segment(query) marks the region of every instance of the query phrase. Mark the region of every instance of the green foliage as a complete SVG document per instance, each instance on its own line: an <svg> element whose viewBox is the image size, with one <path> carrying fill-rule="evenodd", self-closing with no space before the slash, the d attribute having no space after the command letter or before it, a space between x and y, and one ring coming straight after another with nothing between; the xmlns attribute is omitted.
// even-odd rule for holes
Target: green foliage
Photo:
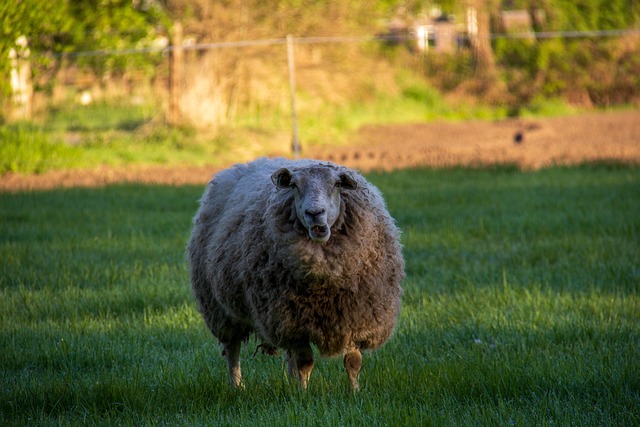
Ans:
<svg viewBox="0 0 640 427"><path fill-rule="evenodd" d="M600 30L625 29L637 24L640 19L640 4L633 0L583 0L578 2L570 0L545 1L543 7L549 20L548 29L553 30Z"/></svg>
<svg viewBox="0 0 640 427"><path fill-rule="evenodd" d="M299 36L355 35L380 33L384 21L401 12L418 16L432 6L440 6L445 13L456 13L461 23L464 2L448 0L426 2L387 0L369 0L360 2L283 0L279 1L210 2L203 0L132 1L128 0L61 0L53 2L34 0L0 2L0 58L5 58L18 36L25 35L30 43L33 73L43 78L35 80L36 90L49 90L56 67L61 66L60 54L68 54L74 67L89 69L98 76L142 75L146 78L157 77L162 55L156 53L134 54L106 54L110 51L152 47L158 37L168 35L172 17L183 22L186 34L195 36L198 42L279 37L289 33ZM596 106L638 101L638 47L621 48L626 43L555 41L499 40L494 42L497 61L501 66L501 79L508 84L508 97L515 94L515 100L501 101L527 105L530 100L543 96L554 98L587 99ZM518 0L507 2L486 2L491 7L528 8L534 5L545 10L545 18L542 30L589 30L634 28L640 21L640 2L629 0L535 1ZM474 86L475 73L472 53L467 49L454 56L429 54L425 56L424 71L438 89L446 92ZM372 52L355 54L344 49L342 56L332 49L322 57L324 67L357 62ZM0 59L0 96L8 95L9 62ZM227 63L220 62L221 73L236 73L249 63L227 58ZM396 60L398 49L387 48L377 52L391 62ZM73 52L103 50L104 54L74 56ZM278 59L272 63L265 61L262 66L267 70L282 66ZM354 67L350 72L354 81L358 80ZM614 72L606 75L605 66ZM397 68L407 66L398 61Z"/></svg>
<svg viewBox="0 0 640 427"><path fill-rule="evenodd" d="M497 38L492 43L500 77L508 90L492 102L499 105L506 104L517 110L528 107L529 103L542 98L557 99L562 98L574 104L605 106L620 104L637 103L640 99L637 52L640 45L636 37L620 38L544 39L536 40L533 36L529 39ZM503 8L528 10L532 7L543 9L545 17L539 31L561 31L618 30L637 28L640 23L640 2L626 0L545 1L519 1L501 2ZM425 59L425 73L437 88L446 92L465 90L473 96L474 81L476 80L472 51L454 55L428 55ZM493 17L499 16L496 9ZM496 8L500 2L493 2Z"/></svg>
<svg viewBox="0 0 640 427"><path fill-rule="evenodd" d="M446 92L454 90L466 81L471 79L475 76L474 60L471 51L459 50L454 55L431 53L425 56L424 66L426 74L437 87Z"/></svg>
<svg viewBox="0 0 640 427"><path fill-rule="evenodd" d="M141 1L137 7L129 0L62 0L52 1L28 0L0 1L0 77L0 95L8 92L9 63L5 58L19 36L26 36L31 53L33 73L37 74L51 67L51 62L55 60L54 55L66 52L123 49L148 47L159 34L166 34L169 23L163 10L154 2ZM78 63L82 66L90 67L101 74L107 72L119 72L134 67L138 70L146 68L147 73L159 61L159 57L150 55L103 55L99 56L82 57Z"/></svg>
<svg viewBox="0 0 640 427"><path fill-rule="evenodd" d="M560 98L536 97L531 100L527 105L526 108L519 110L519 115L523 117L552 117L565 116L574 114L579 110L570 105L564 100Z"/></svg>
<svg viewBox="0 0 640 427"><path fill-rule="evenodd" d="M541 97L562 98L581 103L590 103L601 106L631 103L640 99L638 76L640 72L640 61L635 53L640 45L639 41L610 39L596 40L578 39L560 40L522 40L502 39L495 42L496 58L502 67L510 93L516 95L516 102L521 105L526 105L532 100Z"/></svg>
<svg viewBox="0 0 640 427"><path fill-rule="evenodd" d="M31 53L31 60L36 66L47 64L47 59L38 57L35 53L53 50L59 50L63 45L59 37L61 33L69 30L72 24L67 18L67 2L44 2L37 0L20 0L16 1L0 1L0 99L10 91L9 82L10 63L7 59L11 49L16 47L16 40L21 36L27 36Z"/></svg>
<svg viewBox="0 0 640 427"><path fill-rule="evenodd" d="M129 0L69 0L70 18L75 24L68 36L70 40L71 49L77 51L112 50L122 50L138 48L146 48L152 46L154 39L163 34L167 36L170 23L162 9L154 2L139 2L139 7L134 7L134 3ZM102 55L79 58L79 64L93 68L99 75L109 72L120 72L129 69L143 70L150 73L161 60L161 55Z"/></svg>
<svg viewBox="0 0 640 427"><path fill-rule="evenodd" d="M544 30L551 31L560 31L575 30L579 31L592 30L606 30L630 28L640 20L640 4L633 0L582 0L578 1L566 0L512 0L500 2L506 9L515 10L528 10L532 7L543 9L545 16Z"/></svg>
<svg viewBox="0 0 640 427"><path fill-rule="evenodd" d="M31 49L59 49L61 45L58 35L71 29L72 23L66 19L68 11L68 2L42 2L38 0L19 0L17 1L9 1L0 3L0 32L0 50L4 60L9 49L14 46L15 40L20 36L26 36L30 41Z"/></svg>
<svg viewBox="0 0 640 427"><path fill-rule="evenodd" d="M341 359L318 359L306 394L286 375L283 357L251 356L258 342L251 340L241 354L247 388L236 391L228 389L226 369L218 347L198 314L189 288L184 249L202 187L168 187L129 185L0 195L0 416L6 425L236 425L240 426L331 425L638 425L640 286L640 221L635 212L640 212L640 169L631 166L588 166L523 173L507 166L490 169L414 170L369 176L382 191L401 229L407 268L403 308L395 334L382 350L365 354L361 380L362 390L356 395L349 394Z"/></svg>
<svg viewBox="0 0 640 427"><path fill-rule="evenodd" d="M40 173L50 169L59 169L73 167L78 160L80 153L78 149L59 142L52 142L48 133L39 128L26 124L16 124L18 125L4 126L0 127L0 175L9 172L32 173Z"/></svg>

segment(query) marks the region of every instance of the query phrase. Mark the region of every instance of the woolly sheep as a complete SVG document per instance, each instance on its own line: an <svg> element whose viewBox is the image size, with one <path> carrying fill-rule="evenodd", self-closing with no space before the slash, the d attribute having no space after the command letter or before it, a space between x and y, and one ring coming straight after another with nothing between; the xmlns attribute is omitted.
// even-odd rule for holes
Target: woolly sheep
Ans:
<svg viewBox="0 0 640 427"><path fill-rule="evenodd" d="M263 352L275 354L277 348L285 349L288 371L305 389L314 363L311 343L325 356L343 355L350 386L356 391L362 362L361 350L377 349L390 337L399 313L404 267L398 229L389 214L379 190L354 171L331 163L306 160L262 159L246 164L236 165L217 174L207 186L196 215L188 249L192 290L207 326L222 345L232 386L240 386L242 381L239 356L241 344L254 332L260 340Z"/></svg>

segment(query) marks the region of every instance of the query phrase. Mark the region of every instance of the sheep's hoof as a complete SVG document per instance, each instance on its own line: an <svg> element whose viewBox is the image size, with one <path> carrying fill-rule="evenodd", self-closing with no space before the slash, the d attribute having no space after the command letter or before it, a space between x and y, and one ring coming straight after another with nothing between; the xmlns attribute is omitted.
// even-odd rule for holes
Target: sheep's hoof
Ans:
<svg viewBox="0 0 640 427"><path fill-rule="evenodd" d="M236 388L241 387L242 382L242 378L240 362L240 341L234 341L228 344L224 344L223 353L226 358L229 372L230 383L232 387Z"/></svg>
<svg viewBox="0 0 640 427"><path fill-rule="evenodd" d="M292 351L288 349L286 353L287 359L288 371L290 375L298 380L302 390L306 390L312 369L314 365L313 353L310 347L308 347Z"/></svg>
<svg viewBox="0 0 640 427"><path fill-rule="evenodd" d="M345 354L344 359L344 364L349 380L351 389L354 393L359 389L358 378L359 373L361 369L362 363L362 356L359 350L357 349L352 351Z"/></svg>
<svg viewBox="0 0 640 427"><path fill-rule="evenodd" d="M244 388L244 384L242 381L242 377L241 372L239 367L235 367L230 369L230 383L232 387L238 389L242 389Z"/></svg>

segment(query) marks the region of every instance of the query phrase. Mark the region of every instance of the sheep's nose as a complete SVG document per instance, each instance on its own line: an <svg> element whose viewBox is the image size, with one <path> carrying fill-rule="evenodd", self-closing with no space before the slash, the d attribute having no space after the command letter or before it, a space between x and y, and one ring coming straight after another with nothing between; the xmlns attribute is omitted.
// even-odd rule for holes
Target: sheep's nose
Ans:
<svg viewBox="0 0 640 427"><path fill-rule="evenodd" d="M323 214L325 211L324 207L319 209L312 209L314 210L309 209L305 210L305 214L314 219L319 216Z"/></svg>

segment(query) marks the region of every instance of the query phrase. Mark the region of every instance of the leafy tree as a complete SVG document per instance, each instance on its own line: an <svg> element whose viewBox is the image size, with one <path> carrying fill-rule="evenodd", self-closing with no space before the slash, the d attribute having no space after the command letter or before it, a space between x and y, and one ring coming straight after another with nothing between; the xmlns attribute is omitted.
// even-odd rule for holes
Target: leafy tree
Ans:
<svg viewBox="0 0 640 427"><path fill-rule="evenodd" d="M0 1L0 76L0 92L6 94L9 88L7 83L10 65L7 59L10 50L19 36L25 36L28 40L35 72L60 54L83 51L129 49L149 46L158 35L166 32L168 21L163 9L154 0L141 0L134 2L130 0L63 0L51 1L29 0ZM126 56L128 57L102 57L84 61L84 65L92 66L102 72L108 70L121 70L134 63L137 67L145 61L144 57Z"/></svg>
<svg viewBox="0 0 640 427"><path fill-rule="evenodd" d="M143 1L133 2L129 0L67 0L70 18L74 24L69 34L70 40L70 47L75 51L93 51L97 50L112 51L147 48L153 45L154 39L167 34L170 23L161 7L155 1ZM79 58L78 64L91 67L99 74L109 71L114 72L120 72L130 68L151 70L149 66L155 65L160 58L147 55L99 55Z"/></svg>
<svg viewBox="0 0 640 427"><path fill-rule="evenodd" d="M10 50L15 47L17 38L24 35L29 43L29 48L32 53L45 51L60 50L64 44L64 34L69 32L73 24L67 18L68 11L66 2L43 2L39 0L0 1L0 94L9 92L8 78L10 67L9 54Z"/></svg>

